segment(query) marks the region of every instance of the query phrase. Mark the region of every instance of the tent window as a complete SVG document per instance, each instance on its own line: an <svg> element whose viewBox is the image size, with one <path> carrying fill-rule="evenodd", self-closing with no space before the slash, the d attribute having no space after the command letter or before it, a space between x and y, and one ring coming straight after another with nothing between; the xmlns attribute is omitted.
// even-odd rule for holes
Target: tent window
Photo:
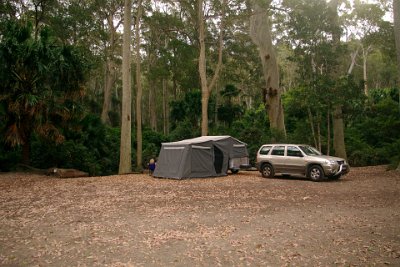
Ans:
<svg viewBox="0 0 400 267"><path fill-rule="evenodd" d="M233 147L245 147L245 145L243 144L234 144Z"/></svg>
<svg viewBox="0 0 400 267"><path fill-rule="evenodd" d="M204 149L209 150L212 148L208 147L200 146L193 145L192 148L199 149Z"/></svg>

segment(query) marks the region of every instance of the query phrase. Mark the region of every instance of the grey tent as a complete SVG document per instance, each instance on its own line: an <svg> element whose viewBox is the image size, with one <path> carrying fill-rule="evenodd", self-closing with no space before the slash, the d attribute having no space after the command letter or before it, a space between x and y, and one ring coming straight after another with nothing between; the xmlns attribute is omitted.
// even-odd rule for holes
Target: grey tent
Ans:
<svg viewBox="0 0 400 267"><path fill-rule="evenodd" d="M248 163L248 153L246 144L230 136L204 136L200 137L169 143L163 143L159 155L156 168L153 175L156 177L180 179L184 178L205 177L222 176L227 174L228 168L234 171L238 170L237 166L233 166L235 159L241 159L241 162Z"/></svg>

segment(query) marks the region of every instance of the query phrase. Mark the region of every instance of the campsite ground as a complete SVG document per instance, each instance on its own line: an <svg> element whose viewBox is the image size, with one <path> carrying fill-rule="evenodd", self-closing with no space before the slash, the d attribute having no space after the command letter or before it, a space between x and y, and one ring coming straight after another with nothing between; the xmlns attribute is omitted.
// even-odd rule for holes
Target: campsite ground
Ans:
<svg viewBox="0 0 400 267"><path fill-rule="evenodd" d="M225 177L177 181L151 178L147 175L133 175L64 179L21 173L0 173L0 266L242 266L253 265L280 266L284 265L315 266L365 266L400 265L400 172L386 171L384 166L377 167L355 168L343 180L316 183L303 179L283 178L263 179L258 172L243 172Z"/></svg>

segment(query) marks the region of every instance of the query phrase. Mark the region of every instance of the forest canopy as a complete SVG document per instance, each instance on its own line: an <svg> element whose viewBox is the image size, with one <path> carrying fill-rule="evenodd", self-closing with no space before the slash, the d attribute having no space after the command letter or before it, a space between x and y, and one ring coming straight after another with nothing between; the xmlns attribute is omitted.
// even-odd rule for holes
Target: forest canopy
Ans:
<svg viewBox="0 0 400 267"><path fill-rule="evenodd" d="M122 109L124 98L122 77L124 32L131 31L127 43L130 48L129 87L132 97L128 104L132 108L128 118L131 128L132 169L142 170L150 159L157 157L162 142L179 140L202 135L230 135L248 143L251 162L261 144L275 142L307 143L327 154L346 157L352 166L387 164L398 165L400 160L400 85L395 38L394 7L389 1L307 0L242 1L238 0L149 1L95 0L12 0L0 2L0 171L12 171L21 163L43 169L51 167L76 168L94 175L118 173L121 138ZM127 5L132 22L124 25ZM280 121L275 123L275 116L283 116Z"/></svg>

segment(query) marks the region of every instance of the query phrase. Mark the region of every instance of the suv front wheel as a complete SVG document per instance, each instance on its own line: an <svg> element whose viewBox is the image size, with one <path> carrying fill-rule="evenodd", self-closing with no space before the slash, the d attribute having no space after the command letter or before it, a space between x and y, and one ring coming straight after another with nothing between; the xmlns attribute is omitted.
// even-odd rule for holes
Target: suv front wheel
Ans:
<svg viewBox="0 0 400 267"><path fill-rule="evenodd" d="M261 168L261 172L262 176L266 178L270 178L274 177L274 169L272 165L268 163L264 163L266 164L263 164Z"/></svg>
<svg viewBox="0 0 400 267"><path fill-rule="evenodd" d="M324 178L324 174L323 170L320 166L316 165L312 165L314 166L310 166L308 170L308 177L313 181L320 181Z"/></svg>

